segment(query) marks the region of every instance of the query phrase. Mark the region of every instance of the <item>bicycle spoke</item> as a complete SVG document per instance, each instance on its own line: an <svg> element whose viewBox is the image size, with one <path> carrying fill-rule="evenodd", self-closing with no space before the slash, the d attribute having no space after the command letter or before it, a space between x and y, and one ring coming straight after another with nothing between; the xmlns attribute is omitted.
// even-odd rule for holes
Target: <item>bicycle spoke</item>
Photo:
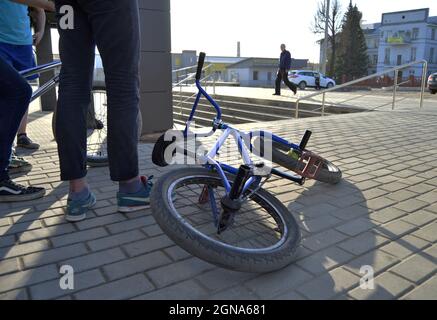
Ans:
<svg viewBox="0 0 437 320"><path fill-rule="evenodd" d="M199 198L207 184L196 181L185 181L173 191L173 204L176 210L186 222L205 235L211 238L233 246L251 249L265 248L271 246L280 241L283 235L283 228L282 224L277 222L270 212L260 204L250 198L244 203L241 210L235 215L233 224L223 233L218 235L212 211L213 211L210 201L203 203L199 203ZM221 205L220 200L226 193L224 187L217 185L208 184L209 188L214 194L217 209L221 211Z"/></svg>

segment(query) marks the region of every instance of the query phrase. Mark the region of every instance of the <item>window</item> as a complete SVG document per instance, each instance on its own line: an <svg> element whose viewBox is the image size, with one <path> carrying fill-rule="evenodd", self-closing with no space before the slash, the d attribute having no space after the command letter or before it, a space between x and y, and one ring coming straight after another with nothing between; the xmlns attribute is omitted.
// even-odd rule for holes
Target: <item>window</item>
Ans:
<svg viewBox="0 0 437 320"><path fill-rule="evenodd" d="M258 81L259 79L259 72L257 71L253 71L253 79L254 81Z"/></svg>
<svg viewBox="0 0 437 320"><path fill-rule="evenodd" d="M268 72L267 77L268 81L271 81L272 79L272 72Z"/></svg>
<svg viewBox="0 0 437 320"><path fill-rule="evenodd" d="M413 28L412 35L412 39L414 40L418 39L419 35L419 28Z"/></svg>
<svg viewBox="0 0 437 320"><path fill-rule="evenodd" d="M313 72L302 72L299 74L309 77L314 77L315 76Z"/></svg>
<svg viewBox="0 0 437 320"><path fill-rule="evenodd" d="M433 63L435 62L434 58L435 52L435 48L431 48L430 50L430 54L429 63Z"/></svg>
<svg viewBox="0 0 437 320"><path fill-rule="evenodd" d="M391 52L390 48L386 48L385 51L385 53L384 64L389 65L390 63L390 56Z"/></svg>
<svg viewBox="0 0 437 320"><path fill-rule="evenodd" d="M373 55L373 63L375 66L378 62L378 55Z"/></svg>
<svg viewBox="0 0 437 320"><path fill-rule="evenodd" d="M431 31L431 40L436 40L436 30L434 27Z"/></svg>
<svg viewBox="0 0 437 320"><path fill-rule="evenodd" d="M410 58L411 62L412 62L416 61L417 57L417 48L413 47L411 49L411 60Z"/></svg>

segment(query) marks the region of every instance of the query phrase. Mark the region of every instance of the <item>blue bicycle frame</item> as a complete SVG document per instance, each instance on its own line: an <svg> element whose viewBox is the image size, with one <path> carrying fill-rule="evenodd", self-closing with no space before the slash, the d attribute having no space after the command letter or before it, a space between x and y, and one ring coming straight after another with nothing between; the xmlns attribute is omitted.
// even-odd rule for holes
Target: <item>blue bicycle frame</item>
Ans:
<svg viewBox="0 0 437 320"><path fill-rule="evenodd" d="M199 157L204 166L216 170L221 178L228 195L231 189L231 184L227 178L226 173L234 175L238 174L238 169L224 163L219 162L214 159L220 149L224 144L227 139L231 136L235 139L240 154L246 166L253 167L253 163L250 156L248 149L253 150L253 146L251 142L253 137L271 137L272 141L276 142L290 149L301 151L301 147L269 132L265 131L258 131L242 132L223 122L221 108L207 92L202 87L200 81L205 55L201 53L196 78L196 85L198 92L191 112L184 131L184 137L187 138L190 129L190 125L193 120L200 100L202 96L206 98L215 109L217 113L217 115L213 122L213 127L211 131L207 133L195 133L193 137L208 137L213 135L217 129L223 130L223 134L218 139L210 151L204 156ZM304 183L305 179L301 177L288 174L272 168L271 173L273 174L300 184ZM259 176L252 176L246 182L243 189L243 194L250 188L255 189L259 186L262 180ZM247 146L244 141L250 141Z"/></svg>
<svg viewBox="0 0 437 320"><path fill-rule="evenodd" d="M26 78L36 74L40 74L49 71L53 70L61 66L63 64L59 61L55 61L50 63L42 65L19 72L22 77ZM54 87L59 83L59 75L55 75L54 77L42 85L32 94L31 101L32 102L43 95Z"/></svg>

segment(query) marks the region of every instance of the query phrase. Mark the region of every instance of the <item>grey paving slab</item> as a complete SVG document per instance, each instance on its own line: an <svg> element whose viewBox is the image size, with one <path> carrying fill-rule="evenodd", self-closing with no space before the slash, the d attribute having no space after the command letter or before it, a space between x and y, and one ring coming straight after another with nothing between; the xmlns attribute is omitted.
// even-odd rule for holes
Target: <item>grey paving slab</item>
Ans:
<svg viewBox="0 0 437 320"><path fill-rule="evenodd" d="M109 180L108 168L93 168L89 170L90 183L98 198L98 202L85 221L74 224L67 223L63 217L68 186L59 181L59 159L50 131L51 114L32 110L30 115L36 119L29 124L29 131L33 138L42 144L41 151L24 154L34 167L33 171L17 180L23 183L41 184L47 188L47 197L25 204L0 204L0 299L234 299L416 299L437 298L436 279L437 187L437 140L429 138L437 136L437 112L420 113L412 111L396 112L379 112L239 125L244 129L266 129L296 141L306 129L312 130L311 148L339 165L344 174L344 180L335 187L309 181L304 187L293 185L281 179L273 179L265 187L279 197L300 222L304 239L297 253L295 263L276 273L262 275L238 273L218 268L194 257L179 247L162 232L153 217L150 209L126 215L118 214L114 198L117 186ZM59 289L59 266L70 262L76 266L76 288L69 293ZM364 291L359 288L362 265L371 265L376 273L374 291ZM156 168L146 160L141 163L142 172L159 176L171 168ZM139 148L142 159L150 159L151 145L141 144ZM419 159L404 150L405 142L424 156Z"/></svg>

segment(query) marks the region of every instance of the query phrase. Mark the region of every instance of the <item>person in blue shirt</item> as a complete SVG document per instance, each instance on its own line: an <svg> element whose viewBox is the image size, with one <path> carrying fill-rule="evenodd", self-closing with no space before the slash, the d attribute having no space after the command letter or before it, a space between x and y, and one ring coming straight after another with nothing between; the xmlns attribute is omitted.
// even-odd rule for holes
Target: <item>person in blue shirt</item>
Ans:
<svg viewBox="0 0 437 320"><path fill-rule="evenodd" d="M275 93L272 95L276 95L280 96L281 94L281 82L283 81L293 92L295 95L297 92L297 86L288 80L288 73L291 68L291 63L292 61L290 52L286 50L286 48L285 44L281 44L281 52L279 64L279 68L275 84Z"/></svg>
<svg viewBox="0 0 437 320"><path fill-rule="evenodd" d="M44 196L45 192L44 188L21 186L10 179L8 169L14 139L21 121L29 105L32 90L26 79L24 79L10 63L9 61L0 56L0 202L12 202L33 200ZM37 6L39 8L54 11L54 3L46 0L13 0L21 5ZM3 10L5 7L1 6L1 12L2 22L6 21ZM8 2L12 1L1 0L0 3Z"/></svg>
<svg viewBox="0 0 437 320"><path fill-rule="evenodd" d="M0 5L0 57L11 66L18 71L26 70L35 66L35 62L33 54L33 45L38 45L44 36L45 24L46 19L44 10L40 8L32 8L32 16L35 22L35 34L32 36L30 20L28 13L28 6L21 3L16 3L9 0L1 0ZM38 149L39 145L33 142L26 134L27 120L27 110L25 115L24 115L17 133L17 146L29 149ZM36 79L38 75L28 78L28 80Z"/></svg>

